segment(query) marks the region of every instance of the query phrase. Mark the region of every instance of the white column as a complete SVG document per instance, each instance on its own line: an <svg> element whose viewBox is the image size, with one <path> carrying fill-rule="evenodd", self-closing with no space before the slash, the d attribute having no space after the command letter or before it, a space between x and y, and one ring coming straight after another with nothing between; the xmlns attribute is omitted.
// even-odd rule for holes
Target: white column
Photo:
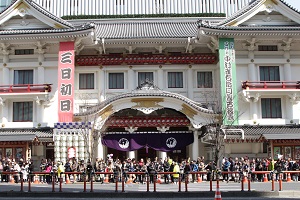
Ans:
<svg viewBox="0 0 300 200"><path fill-rule="evenodd" d="M167 152L159 151L159 158L162 158L164 160L167 156Z"/></svg>
<svg viewBox="0 0 300 200"><path fill-rule="evenodd" d="M6 67L1 68L3 69L2 79L3 85L9 85L9 69Z"/></svg>
<svg viewBox="0 0 300 200"><path fill-rule="evenodd" d="M160 66L157 72L158 73L157 76L157 85L159 89L163 90L164 86L164 79L165 81L163 73L162 66Z"/></svg>
<svg viewBox="0 0 300 200"><path fill-rule="evenodd" d="M187 71L187 77L186 75L187 81L188 97L190 99L194 99L193 90L194 86L193 85L193 73L192 66L189 66L188 70Z"/></svg>
<svg viewBox="0 0 300 200"><path fill-rule="evenodd" d="M192 158L193 160L197 160L197 159L199 156L199 150L198 152L199 148L199 144L198 135L198 131L196 130L194 130L194 141L192 145Z"/></svg>
<svg viewBox="0 0 300 200"><path fill-rule="evenodd" d="M102 158L105 159L104 150L104 145L103 147L101 136L99 139L98 147L97 156L98 158Z"/></svg>
<svg viewBox="0 0 300 200"><path fill-rule="evenodd" d="M257 109L258 105L258 104L255 100L255 102L250 102L250 107L252 118L253 120L257 120L258 108Z"/></svg>
<svg viewBox="0 0 300 200"><path fill-rule="evenodd" d="M99 88L99 94L100 102L104 101L105 99L105 79L104 72L101 68L98 72L98 79L97 84Z"/></svg>
<svg viewBox="0 0 300 200"><path fill-rule="evenodd" d="M249 62L248 67L249 81L255 81L259 80L257 78L257 74L255 69L254 58L254 53L253 51L249 51L248 53L248 57L250 60L250 64Z"/></svg>
<svg viewBox="0 0 300 200"><path fill-rule="evenodd" d="M131 91L135 89L136 88L135 85L135 81L134 72L132 68L132 66L130 66L128 72L128 90Z"/></svg>
<svg viewBox="0 0 300 200"><path fill-rule="evenodd" d="M38 84L44 84L45 83L44 78L44 70L45 72L44 67L40 66L38 68Z"/></svg>
<svg viewBox="0 0 300 200"><path fill-rule="evenodd" d="M128 154L128 158L130 158L131 159L136 158L136 151L130 151L126 154Z"/></svg>
<svg viewBox="0 0 300 200"><path fill-rule="evenodd" d="M290 53L289 51L285 51L284 56L286 60L287 63L284 64L284 80L282 81L291 81L291 64L289 63L290 61Z"/></svg>

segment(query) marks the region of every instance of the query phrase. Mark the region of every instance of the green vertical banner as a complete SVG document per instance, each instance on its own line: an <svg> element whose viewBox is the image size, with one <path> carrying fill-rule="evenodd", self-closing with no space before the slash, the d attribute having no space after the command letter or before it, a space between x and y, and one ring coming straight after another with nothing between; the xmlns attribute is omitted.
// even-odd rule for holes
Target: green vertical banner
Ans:
<svg viewBox="0 0 300 200"><path fill-rule="evenodd" d="M236 66L235 59L234 38L219 38L219 53L220 71L221 89L222 107L223 121L223 125L238 125L238 108L236 78Z"/></svg>

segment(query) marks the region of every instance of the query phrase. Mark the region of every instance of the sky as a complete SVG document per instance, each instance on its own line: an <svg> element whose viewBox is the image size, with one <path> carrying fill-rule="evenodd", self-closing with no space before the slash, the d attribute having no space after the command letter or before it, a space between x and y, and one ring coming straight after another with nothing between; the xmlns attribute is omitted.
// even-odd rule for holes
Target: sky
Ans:
<svg viewBox="0 0 300 200"><path fill-rule="evenodd" d="M285 0L285 2L289 4L293 7L299 10L300 10L300 0Z"/></svg>

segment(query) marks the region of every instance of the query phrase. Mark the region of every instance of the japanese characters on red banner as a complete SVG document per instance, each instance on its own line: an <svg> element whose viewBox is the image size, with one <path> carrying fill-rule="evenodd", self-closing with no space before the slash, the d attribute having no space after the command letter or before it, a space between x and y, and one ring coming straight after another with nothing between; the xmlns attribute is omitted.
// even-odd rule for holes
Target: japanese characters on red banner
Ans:
<svg viewBox="0 0 300 200"><path fill-rule="evenodd" d="M73 118L73 109L74 87L74 73L75 65L74 42L60 42L58 68L58 112L59 122L72 122Z"/></svg>

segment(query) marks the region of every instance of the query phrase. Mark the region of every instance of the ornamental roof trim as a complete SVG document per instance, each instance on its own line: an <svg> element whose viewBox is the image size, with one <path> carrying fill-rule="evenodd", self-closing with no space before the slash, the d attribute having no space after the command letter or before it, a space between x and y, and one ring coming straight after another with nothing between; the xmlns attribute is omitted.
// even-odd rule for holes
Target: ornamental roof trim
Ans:
<svg viewBox="0 0 300 200"><path fill-rule="evenodd" d="M97 112L101 110L115 101L126 98L139 97L167 97L176 99L180 100L184 102L198 111L204 113L210 114L214 114L215 113L211 110L201 107L201 104L190 99L184 96L179 94L161 90L150 81L148 80L147 80L134 90L130 92L114 96L102 102L97 105L92 107L89 111L74 114L74 116L83 116L96 113Z"/></svg>
<svg viewBox="0 0 300 200"><path fill-rule="evenodd" d="M35 29L25 30L27 29L19 30L0 30L0 40L9 40L24 39L28 39L53 38L73 38L74 36L78 36L83 37L88 35L92 32L94 28L94 24L88 24L86 25L81 27L66 29Z"/></svg>
<svg viewBox="0 0 300 200"><path fill-rule="evenodd" d="M275 26L267 26L269 27L263 26L250 26L242 27L222 26L212 26L210 25L206 22L199 22L199 27L205 34L206 35L225 35L230 36L228 35L243 36L250 36L248 35L255 36L260 36L271 35L275 36L288 35L300 35L299 31L300 29L300 25L298 26L283 26L279 27Z"/></svg>
<svg viewBox="0 0 300 200"><path fill-rule="evenodd" d="M29 5L36 10L42 14L55 21L67 27L68 28L74 28L74 26L70 23L54 15L39 5L35 2L31 0L12 0L11 4L5 8L5 9L0 12L0 15L6 11L8 10L15 5L20 2L24 2Z"/></svg>
<svg viewBox="0 0 300 200"><path fill-rule="evenodd" d="M251 2L246 6L226 19L222 21L217 24L212 24L208 21L198 20L198 35L208 35L231 36L264 36L268 35L277 36L281 36L283 35L288 36L299 35L300 25L300 12L287 3L283 0L276 0L268 2L265 0L255 0ZM241 25L241 23L245 22L249 19L265 9L270 9L266 6L270 5L264 5L267 7L263 7L263 5L271 2L276 7L275 10L285 16L285 15L294 22L298 25L293 25L289 24L283 25L270 24L266 23L266 25L262 24L254 25ZM271 4L270 13L274 9Z"/></svg>
<svg viewBox="0 0 300 200"><path fill-rule="evenodd" d="M254 0L247 5L249 6L246 6L235 13L226 19L217 24L217 26L222 26L230 23L231 22L236 20L243 15L247 13L251 13L252 11L250 10L253 10L258 6L266 2L264 1L266 0ZM283 0L277 0L280 2L285 6L286 6L293 11L299 14L300 14L300 13L297 9L293 7L289 4L287 3Z"/></svg>
<svg viewBox="0 0 300 200"><path fill-rule="evenodd" d="M51 128L45 127L47 128L23 128L19 129L13 128L1 128L0 131L0 136L7 135L13 135L17 137L23 135L30 135L34 134L36 137L41 138L52 138L53 136L53 129Z"/></svg>
<svg viewBox="0 0 300 200"><path fill-rule="evenodd" d="M284 125L280 126L262 125L252 125L254 126L248 125L241 125L239 126L224 126L223 128L228 130L233 129L240 129L244 130L245 137L246 136L257 136L261 135L261 136L270 134L274 134L283 135L285 134L289 135L294 134L300 134L300 126L298 125Z"/></svg>

